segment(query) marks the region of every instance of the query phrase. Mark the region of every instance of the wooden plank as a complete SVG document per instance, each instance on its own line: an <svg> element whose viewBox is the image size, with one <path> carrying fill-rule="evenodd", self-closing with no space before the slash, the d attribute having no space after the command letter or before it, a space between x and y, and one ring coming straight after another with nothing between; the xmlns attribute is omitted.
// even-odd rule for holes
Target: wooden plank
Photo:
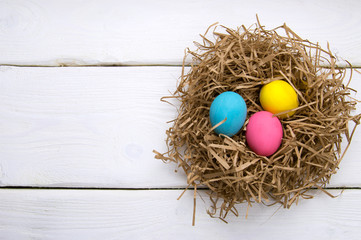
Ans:
<svg viewBox="0 0 361 240"><path fill-rule="evenodd" d="M184 48L189 47L194 49L193 41L201 41L199 34L203 34L208 26L216 22L235 29L243 24L247 27L256 22L257 13L263 25L270 29L281 25L285 22L299 35L314 42L318 42L326 49L328 40L334 53L356 65L361 66L361 49L359 15L361 1L350 1L346 2L322 0L317 2L310 0L285 2L281 0L272 1L256 0L251 2L244 0L233 0L225 2L214 0L207 1L201 0L168 1L160 0L155 2L143 0L120 2L116 0L88 1L79 0L75 1L65 0L52 1L40 0L27 1L23 0L15 1L9 1L1 0L0 5L0 64L41 65L127 64L180 64L183 58Z"/></svg>
<svg viewBox="0 0 361 240"><path fill-rule="evenodd" d="M177 165L164 163L154 159L153 148L161 152L166 152L165 130L172 125L165 123L177 116L176 109L168 104L161 102L160 98L168 94L168 90L173 91L181 71L180 67L115 67L99 68L95 67L79 68L34 68L0 67L0 186L89 187L141 188L156 187L185 187L186 179L182 171L174 173ZM345 186L352 187L361 186L361 176L359 172L361 164L358 160L361 153L360 145L361 132L358 128L353 142L340 167L339 173L333 177L331 187ZM361 74L356 74L352 84L355 89L361 90Z"/></svg>
<svg viewBox="0 0 361 240"><path fill-rule="evenodd" d="M195 228L191 226L192 219L193 195L191 191L186 193L179 202L176 199L182 191L176 190L139 191L89 190L30 190L0 189L0 235L2 239L88 239L175 239L265 239L271 236L276 239L316 239L320 240L337 239L359 239L361 232L361 206L360 202L361 190L346 190L337 198L333 199L319 192L313 200L301 200L298 205L288 210L276 206L268 207L256 204L249 210L248 219L245 220L246 204L238 206L240 217L228 216L228 225L217 219L212 219L206 214L206 210L210 205L205 193L202 193L205 203L198 197L197 201L196 222ZM331 190L332 194L338 195L340 190Z"/></svg>

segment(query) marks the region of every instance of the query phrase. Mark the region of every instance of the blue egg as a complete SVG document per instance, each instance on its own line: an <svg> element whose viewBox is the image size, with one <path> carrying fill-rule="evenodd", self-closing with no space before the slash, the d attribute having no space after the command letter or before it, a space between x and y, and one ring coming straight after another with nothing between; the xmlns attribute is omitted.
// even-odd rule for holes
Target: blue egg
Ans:
<svg viewBox="0 0 361 240"><path fill-rule="evenodd" d="M247 107L245 102L243 98L238 94L234 92L228 91L229 92L224 92L217 96L212 103L210 109L210 120L212 127L216 125L220 122L227 118L225 122L213 130L218 134L222 134L226 135L230 137L236 134L242 127L245 121L247 114Z"/></svg>

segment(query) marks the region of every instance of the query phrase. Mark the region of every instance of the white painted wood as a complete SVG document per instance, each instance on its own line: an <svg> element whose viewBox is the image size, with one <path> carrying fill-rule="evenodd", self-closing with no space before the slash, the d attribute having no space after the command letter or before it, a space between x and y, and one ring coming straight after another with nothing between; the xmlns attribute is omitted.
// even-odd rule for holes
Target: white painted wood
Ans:
<svg viewBox="0 0 361 240"><path fill-rule="evenodd" d="M161 152L166 152L165 131L171 125L166 122L176 117L176 109L168 104L161 102L160 98L168 94L168 90L173 91L181 71L181 67L112 67L100 68L94 67L72 68L32 68L0 67L0 186L16 186L111 187L123 188L134 187L184 187L187 182L182 170L174 174L177 165L164 163L154 159L153 148ZM357 129L353 143L340 166L339 173L335 175L330 186L361 186L361 170L360 154L361 129ZM361 90L361 74L356 74L351 85L356 89Z"/></svg>
<svg viewBox="0 0 361 240"><path fill-rule="evenodd" d="M208 26L216 22L234 28L243 24L247 27L256 22L257 13L263 25L270 29L281 25L285 22L299 35L314 42L319 42L326 49L328 40L334 53L348 60L355 65L361 66L361 18L359 17L360 1L331 1L327 0L315 1L311 0L295 1L237 0L221 1L217 0L149 1L145 0L129 1L105 0L59 0L55 1L39 0L0 0L0 64L54 65L75 64L180 64L186 47L194 48L193 41L201 41L199 34L203 34Z"/></svg>
<svg viewBox="0 0 361 240"><path fill-rule="evenodd" d="M207 239L211 240L226 239L270 239L288 240L315 239L319 240L340 239L357 240L361 233L361 206L360 202L361 190L347 190L337 198L333 199L324 194L317 193L315 198L310 200L301 200L298 205L288 210L276 206L268 207L256 204L249 210L248 219L245 219L246 205L238 206L240 217L229 216L227 225L218 219L212 219L205 213L210 204L204 192L201 193L205 201L197 198L196 225L192 228L193 192L187 192L180 201L175 200L182 192L178 190L136 191L81 190L12 190L0 189L0 233L1 239L50 239L54 240L61 239L135 239L139 240L146 239ZM338 195L340 190L331 190L332 194Z"/></svg>
<svg viewBox="0 0 361 240"><path fill-rule="evenodd" d="M172 106L160 102L160 98L173 89L182 69L170 67L74 68L20 68L0 67L0 162L1 168L0 181L2 185L71 186L106 187L133 187L178 186L185 184L185 177L174 174L175 166L168 166L154 158L153 149L166 151L165 140L166 121L173 119L177 113Z"/></svg>

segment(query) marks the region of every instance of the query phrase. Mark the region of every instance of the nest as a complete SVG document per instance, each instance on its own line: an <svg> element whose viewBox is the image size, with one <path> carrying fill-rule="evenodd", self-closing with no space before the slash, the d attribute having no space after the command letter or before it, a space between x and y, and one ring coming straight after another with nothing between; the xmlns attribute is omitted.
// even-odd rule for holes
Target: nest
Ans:
<svg viewBox="0 0 361 240"><path fill-rule="evenodd" d="M216 32L217 26L212 25L202 37L203 43L196 43L197 51L187 51L185 58L190 54L193 60L189 72L185 73L187 67L184 63L181 79L174 94L162 99L174 98L180 101L179 114L171 128L166 131L168 151L162 154L155 151L155 157L166 162L175 162L183 169L187 176L187 183L195 188L205 186L209 188L209 193L213 206L207 211L211 216L225 218L229 212L239 215L234 205L245 202L250 206L255 202L270 205L278 203L287 208L301 198L313 198L308 191L315 188L323 189L337 169L350 143L356 127L359 123L361 115L351 115L358 102L349 96L353 89L349 88L350 77L346 79L346 68L337 68L335 56L328 50L324 50L320 46L300 37L285 25L268 31L258 23L249 28L241 27L235 30L220 25L222 32ZM262 109L259 99L260 87L274 80L285 80L297 91L299 106L291 118L280 119L283 127L283 139L279 150L270 157L258 156L246 144L245 131L249 117ZM246 122L243 128L234 137L220 136L214 132L209 119L209 109L216 96L225 91L233 91L239 93L246 102L248 110ZM213 42L207 38L207 32L213 27ZM347 141L346 147L341 145L344 136ZM354 121L353 129L349 129L349 121Z"/></svg>

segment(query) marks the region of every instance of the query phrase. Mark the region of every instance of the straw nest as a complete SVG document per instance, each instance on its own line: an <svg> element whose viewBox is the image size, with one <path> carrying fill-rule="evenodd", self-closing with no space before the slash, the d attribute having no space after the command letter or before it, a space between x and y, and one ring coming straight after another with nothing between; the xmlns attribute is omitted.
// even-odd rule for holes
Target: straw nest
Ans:
<svg viewBox="0 0 361 240"><path fill-rule="evenodd" d="M186 173L189 186L205 186L209 188L209 194L213 205L208 211L211 216L218 216L223 220L230 211L238 215L235 204L247 202L249 207L253 202L268 204L280 203L287 209L301 197L309 199L313 196L306 192L312 188L323 189L337 169L340 162L352 138L355 128L359 124L361 115L351 115L358 101L351 99L349 84L351 77L346 78L346 69L337 67L335 58L329 49L325 50L318 45L301 38L284 24L276 29L267 30L258 23L250 28L241 27L235 30L220 26L222 33L216 31L218 26L211 26L202 37L203 43L196 43L197 47L196 51L188 50L186 56L191 55L193 59L189 72L185 73L187 68L184 63L181 79L174 94L162 99L175 98L180 101L179 115L173 122L173 126L166 131L168 151L162 154L154 150L155 157L166 162L176 162ZM286 81L296 90L300 104L293 116L286 119L281 119L284 134L281 146L276 153L269 157L259 156L248 148L245 137L245 131L249 117L254 113L262 110L259 100L260 89L265 84L278 79ZM210 105L217 95L226 91L235 91L245 98L248 110L246 122L240 132L231 138L214 133L209 118ZM214 29L212 35L214 40L207 39L207 33L211 27ZM344 136L348 143L346 146L340 147ZM355 122L353 129L348 128L349 121Z"/></svg>

